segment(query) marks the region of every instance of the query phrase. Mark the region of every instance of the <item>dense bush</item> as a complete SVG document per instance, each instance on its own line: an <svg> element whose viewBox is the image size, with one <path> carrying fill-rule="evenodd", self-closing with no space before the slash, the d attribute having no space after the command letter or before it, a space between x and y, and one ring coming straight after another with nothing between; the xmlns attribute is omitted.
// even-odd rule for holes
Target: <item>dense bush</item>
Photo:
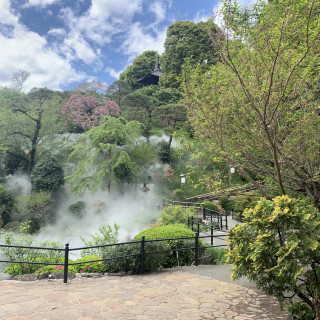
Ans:
<svg viewBox="0 0 320 320"><path fill-rule="evenodd" d="M231 201L227 196L223 196L219 198L218 203L218 204L222 206L222 207L226 212L227 213L231 212L234 207L234 203L232 199Z"/></svg>
<svg viewBox="0 0 320 320"><path fill-rule="evenodd" d="M77 202L72 204L68 207L68 211L73 215L79 218L82 218L84 216L86 208L86 202L84 201L77 201Z"/></svg>
<svg viewBox="0 0 320 320"><path fill-rule="evenodd" d="M165 267L173 267L177 265L187 265L191 264L194 260L194 250L184 250L178 252L178 260L177 258L175 249L180 249L186 247L194 247L196 242L192 239L180 239L178 240L164 240L170 245L171 252L167 254L165 259L163 263ZM195 236L194 232L182 225L164 225L152 227L141 232L135 236L135 239L138 240L144 235L147 240L162 239L167 239L189 237L193 237ZM198 245L201 247L202 243L199 239Z"/></svg>
<svg viewBox="0 0 320 320"><path fill-rule="evenodd" d="M63 259L64 251L58 251L41 249L13 248L1 247L2 255L6 260L11 261L19 261L42 262L50 262L63 263ZM51 241L37 242L34 237L25 233L20 234L19 236L15 235L11 232L0 232L0 239L3 244L10 245L42 247L59 248L63 248L62 244L56 241ZM13 276L21 274L25 274L34 273L40 266L36 264L11 264L3 271Z"/></svg>
<svg viewBox="0 0 320 320"><path fill-rule="evenodd" d="M295 302L289 306L288 309L288 310L293 317L294 320L312 320L316 319L314 311L305 303L303 302Z"/></svg>
<svg viewBox="0 0 320 320"><path fill-rule="evenodd" d="M167 141L162 141L158 143L157 148L159 158L163 163L167 163L168 164L171 162L172 158L172 151Z"/></svg>
<svg viewBox="0 0 320 320"><path fill-rule="evenodd" d="M49 192L58 190L64 183L64 172L61 166L58 161L54 158L44 158L37 163L34 167L30 178L32 190L37 192L42 191L49 191Z"/></svg>
<svg viewBox="0 0 320 320"><path fill-rule="evenodd" d="M320 268L319 264L320 258L320 213L315 207L308 205L303 200L291 199L287 196L281 196L272 200L260 199L255 207L244 212L244 223L233 228L229 234L229 243L230 247L229 256L230 261L234 266L233 279L245 276L254 281L258 288L269 294L276 296L281 303L285 300L287 292L292 292L311 307L316 315L320 315Z"/></svg>
<svg viewBox="0 0 320 320"><path fill-rule="evenodd" d="M116 246L112 247L108 252L104 254L104 258L109 258L121 256L134 255L129 257L104 261L104 264L107 270L113 272L124 271L129 272L127 271L139 272L140 266L140 257L141 243L131 243L133 244L128 244ZM164 267L163 263L166 255L166 253L156 253L154 254L148 254L145 256L144 267L144 271L149 271L162 269ZM145 252L149 253L167 251L171 250L170 249L169 245L165 243L157 242L152 243L146 242L145 245Z"/></svg>
<svg viewBox="0 0 320 320"><path fill-rule="evenodd" d="M11 215L15 207L15 203L16 203L14 196L11 192L6 190L1 184L0 186L0 228L7 224L10 220Z"/></svg>
<svg viewBox="0 0 320 320"><path fill-rule="evenodd" d="M188 217L196 217L196 209L191 207L189 208L184 207L180 206L166 206L163 211L160 212L160 217L157 222L163 224L163 225L176 224L180 224L187 225L188 223Z"/></svg>
<svg viewBox="0 0 320 320"><path fill-rule="evenodd" d="M254 207L259 199L260 197L256 195L239 195L235 197L233 201L234 201L234 211L237 212L241 213L246 209L254 208Z"/></svg>
<svg viewBox="0 0 320 320"><path fill-rule="evenodd" d="M210 201L205 201L201 203L201 206L204 208L215 211L218 211L218 208L217 204L214 203Z"/></svg>
<svg viewBox="0 0 320 320"><path fill-rule="evenodd" d="M209 247L207 249L206 247L203 256L203 260L202 260L204 264L216 265L217 264L225 264L227 259L227 250L223 248Z"/></svg>

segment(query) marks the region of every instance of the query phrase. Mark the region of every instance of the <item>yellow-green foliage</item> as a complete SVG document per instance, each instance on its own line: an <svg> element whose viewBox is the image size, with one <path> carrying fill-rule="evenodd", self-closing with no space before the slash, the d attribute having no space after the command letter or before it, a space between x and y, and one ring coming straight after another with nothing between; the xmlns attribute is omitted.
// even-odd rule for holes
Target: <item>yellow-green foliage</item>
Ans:
<svg viewBox="0 0 320 320"><path fill-rule="evenodd" d="M190 216L196 217L196 212L194 208L188 208L180 206L168 206L160 213L160 217L157 222L163 224L163 225L176 224L182 224L187 225L188 223L188 217L192 217Z"/></svg>
<svg viewBox="0 0 320 320"><path fill-rule="evenodd" d="M320 212L312 206L308 205L302 200L292 199L287 196L280 196L271 201L262 198L253 209L244 210L244 224L235 226L229 233L229 260L235 267L231 278L235 279L245 275L256 282L258 288L269 294L275 295L283 303L285 291L294 292L312 307L314 312L319 309L320 283Z"/></svg>

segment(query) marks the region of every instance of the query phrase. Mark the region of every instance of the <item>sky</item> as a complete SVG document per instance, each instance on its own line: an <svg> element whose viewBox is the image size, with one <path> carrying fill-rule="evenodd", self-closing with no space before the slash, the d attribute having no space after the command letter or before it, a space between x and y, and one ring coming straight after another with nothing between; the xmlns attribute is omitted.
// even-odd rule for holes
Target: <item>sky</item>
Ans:
<svg viewBox="0 0 320 320"><path fill-rule="evenodd" d="M54 90L72 90L80 83L96 80L108 85L118 79L120 74L130 65L137 56L147 50L154 50L161 54L164 50L164 43L168 26L178 20L189 20L197 23L209 19L219 6L221 0L45 0L0 0L0 86L10 86L12 75L19 70L25 70L31 74L24 84L23 91L27 92L34 87L41 88L45 87ZM239 0L240 5L251 5L255 0Z"/></svg>

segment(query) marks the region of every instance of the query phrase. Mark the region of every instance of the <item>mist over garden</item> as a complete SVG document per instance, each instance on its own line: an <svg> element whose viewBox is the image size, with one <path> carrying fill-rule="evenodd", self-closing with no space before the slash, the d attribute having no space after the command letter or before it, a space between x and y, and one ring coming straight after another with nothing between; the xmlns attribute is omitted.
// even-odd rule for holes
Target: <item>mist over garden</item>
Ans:
<svg viewBox="0 0 320 320"><path fill-rule="evenodd" d="M25 69L14 72L11 86L0 88L0 243L33 244L43 241L58 241L91 245L159 236L170 238L175 235L188 236L191 232L187 225L188 216L197 216L195 210L178 206L163 207L163 199L182 201L203 194L225 192L225 196L203 205L229 214L233 213L240 223L229 232L229 250L215 254L215 261L233 263L233 279L245 276L255 282L258 288L278 299L298 319L320 319L320 95L319 91L320 1L291 0L275 1L269 0L245 8L225 0L218 16L205 22L177 21L169 26L163 54L150 50L136 57L115 82L107 86L95 80L80 84L73 91L53 91L46 88L35 88L26 93L21 89L30 75ZM229 197L228 190L250 184L254 191ZM177 263L176 259L159 257L153 266L174 267ZM189 251L178 264L192 264L192 256ZM86 252L82 258L92 255L103 256L104 252ZM122 252L126 253L130 250L125 246ZM121 267L108 266L116 271ZM209 264L209 253L204 259ZM181 175L187 177L182 184Z"/></svg>

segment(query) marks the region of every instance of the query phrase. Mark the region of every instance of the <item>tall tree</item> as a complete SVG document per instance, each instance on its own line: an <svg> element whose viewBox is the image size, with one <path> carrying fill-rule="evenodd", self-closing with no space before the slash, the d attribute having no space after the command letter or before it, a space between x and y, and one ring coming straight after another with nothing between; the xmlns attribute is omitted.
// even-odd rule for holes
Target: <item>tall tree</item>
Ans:
<svg viewBox="0 0 320 320"><path fill-rule="evenodd" d="M159 55L156 51L145 51L134 60L132 64L128 66L124 72L120 74L120 80L123 80L127 82L133 90L135 90L142 87L142 85L137 82L137 80L145 76L149 73L153 71L155 69L156 59Z"/></svg>
<svg viewBox="0 0 320 320"><path fill-rule="evenodd" d="M1 103L0 107L2 112L1 123L1 142L6 148L6 152L14 158L19 159L27 165L29 174L30 174L36 162L36 155L39 148L43 141L44 137L60 131L61 126L59 126L58 117L60 110L61 98L51 90L45 89L32 89L27 95L14 90L4 88L1 92Z"/></svg>
<svg viewBox="0 0 320 320"><path fill-rule="evenodd" d="M184 105L182 104L168 104L170 105L166 105L155 108L152 115L153 117L157 122L159 126L167 128L170 137L169 138L168 146L170 149L172 141L174 132L176 131L181 123L185 122L187 118L186 115L186 109Z"/></svg>
<svg viewBox="0 0 320 320"><path fill-rule="evenodd" d="M212 46L210 32L213 33L217 32L217 27L213 24L209 22L205 23L204 22L196 23L189 21L177 21L169 26L167 32L167 37L164 44L165 50L160 59L161 65L161 69L164 73L160 78L160 84L166 87L171 87L178 88L181 80L177 79L181 76L182 66L188 58L196 65L200 64L205 69L213 64L217 61L218 57L217 53Z"/></svg>
<svg viewBox="0 0 320 320"><path fill-rule="evenodd" d="M285 194L288 190L301 191L308 195L319 209L320 207L320 181L319 177L320 165L319 151L320 139L319 94L319 52L320 36L319 1L285 0L279 2L271 2L263 6L254 6L248 10L226 2L223 12L225 31L221 37L227 40L218 42L222 61L205 73L201 70L194 71L194 65L185 69L184 87L187 95L189 116L199 139L208 139L207 147L222 156L250 180L249 171L257 172L259 177L277 184L280 193Z"/></svg>
<svg viewBox="0 0 320 320"><path fill-rule="evenodd" d="M109 85L106 91L106 94L109 99L117 103L121 109L121 100L127 95L132 92L132 90L128 83L126 81L120 80L116 80L118 81L114 81L111 85Z"/></svg>
<svg viewBox="0 0 320 320"><path fill-rule="evenodd" d="M134 139L140 136L141 132L141 125L134 121L124 124L122 120L107 116L101 125L90 129L84 134L82 139L73 147L73 151L70 155L69 161L75 163L75 170L65 178L72 186L72 190L76 192L82 192L86 190L94 190L107 188L110 192L112 182L131 180L138 168L131 160L125 151L120 148Z"/></svg>

